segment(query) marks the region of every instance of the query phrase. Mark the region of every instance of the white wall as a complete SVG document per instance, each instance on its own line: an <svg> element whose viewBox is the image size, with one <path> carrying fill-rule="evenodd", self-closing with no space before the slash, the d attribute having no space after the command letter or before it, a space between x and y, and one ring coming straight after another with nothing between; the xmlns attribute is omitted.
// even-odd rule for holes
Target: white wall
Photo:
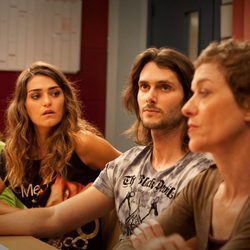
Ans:
<svg viewBox="0 0 250 250"><path fill-rule="evenodd" d="M109 0L109 26L108 49L107 89L106 104L106 129L105 133L107 140L120 150L125 151L135 144L122 133L132 124L134 117L125 112L122 106L121 93L127 78L130 69L136 55L146 48L147 24L147 8L148 0Z"/></svg>

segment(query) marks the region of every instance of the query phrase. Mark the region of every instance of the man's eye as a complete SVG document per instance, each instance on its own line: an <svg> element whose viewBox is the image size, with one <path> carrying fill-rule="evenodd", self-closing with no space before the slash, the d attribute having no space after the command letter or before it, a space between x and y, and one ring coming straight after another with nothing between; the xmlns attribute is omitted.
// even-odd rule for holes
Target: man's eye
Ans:
<svg viewBox="0 0 250 250"><path fill-rule="evenodd" d="M148 85L146 84L141 84L139 87L139 89L144 90L148 89Z"/></svg>
<svg viewBox="0 0 250 250"><path fill-rule="evenodd" d="M167 85L162 85L161 88L163 91L169 91L171 88L171 86Z"/></svg>

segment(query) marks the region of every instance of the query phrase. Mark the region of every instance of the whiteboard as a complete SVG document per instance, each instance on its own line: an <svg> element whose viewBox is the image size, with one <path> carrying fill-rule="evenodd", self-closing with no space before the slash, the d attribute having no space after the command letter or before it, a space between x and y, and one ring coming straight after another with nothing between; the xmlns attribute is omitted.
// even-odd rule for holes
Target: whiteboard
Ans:
<svg viewBox="0 0 250 250"><path fill-rule="evenodd" d="M81 39L81 22L82 0L0 0L0 70L15 71L21 71L35 61L41 60L55 65L63 71L67 73L77 73L80 69Z"/></svg>

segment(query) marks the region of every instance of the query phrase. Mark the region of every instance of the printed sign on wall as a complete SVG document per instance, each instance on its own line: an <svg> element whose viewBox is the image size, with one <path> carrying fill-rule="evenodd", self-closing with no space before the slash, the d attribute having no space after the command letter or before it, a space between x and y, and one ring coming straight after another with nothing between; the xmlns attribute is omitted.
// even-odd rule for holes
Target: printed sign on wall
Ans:
<svg viewBox="0 0 250 250"><path fill-rule="evenodd" d="M57 66L66 73L76 73L80 68L81 32L81 20L82 0L0 0L0 70L15 71L22 70L35 61L42 60Z"/></svg>

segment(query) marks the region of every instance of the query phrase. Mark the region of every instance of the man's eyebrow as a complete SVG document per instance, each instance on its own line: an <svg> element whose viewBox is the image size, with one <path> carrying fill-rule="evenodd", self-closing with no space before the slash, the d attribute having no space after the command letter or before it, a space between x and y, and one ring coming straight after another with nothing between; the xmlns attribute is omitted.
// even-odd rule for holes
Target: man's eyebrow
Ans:
<svg viewBox="0 0 250 250"><path fill-rule="evenodd" d="M171 81L166 79L164 79L156 81L157 84L175 84ZM148 83L148 81L144 80L138 80L138 83Z"/></svg>
<svg viewBox="0 0 250 250"><path fill-rule="evenodd" d="M138 83L147 83L147 81L145 80L138 80Z"/></svg>

